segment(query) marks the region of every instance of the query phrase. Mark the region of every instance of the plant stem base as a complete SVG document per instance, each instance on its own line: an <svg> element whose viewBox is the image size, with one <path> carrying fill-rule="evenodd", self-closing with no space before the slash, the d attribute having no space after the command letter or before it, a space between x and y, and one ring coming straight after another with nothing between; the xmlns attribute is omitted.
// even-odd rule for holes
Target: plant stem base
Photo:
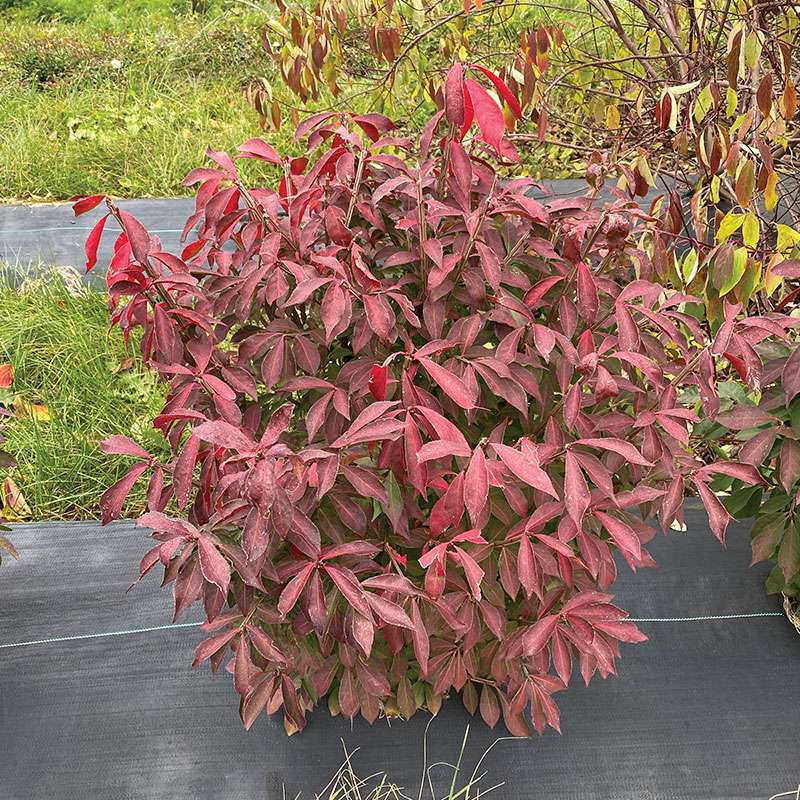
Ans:
<svg viewBox="0 0 800 800"><path fill-rule="evenodd" d="M784 594L784 610L789 620L800 634L800 599L796 598L791 598Z"/></svg>

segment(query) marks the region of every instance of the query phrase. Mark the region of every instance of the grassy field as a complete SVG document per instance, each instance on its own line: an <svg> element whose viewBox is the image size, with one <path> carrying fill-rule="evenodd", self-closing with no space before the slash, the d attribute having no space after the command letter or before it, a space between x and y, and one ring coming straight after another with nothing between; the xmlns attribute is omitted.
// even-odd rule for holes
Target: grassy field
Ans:
<svg viewBox="0 0 800 800"><path fill-rule="evenodd" d="M244 98L243 85L272 68L260 45L259 14L238 3L209 2L205 14L191 14L189 4L158 1L88 3L75 0L0 0L0 197L51 200L102 191L121 196L166 196L181 193L180 181L190 169L202 161L205 147L230 148L259 133L258 118Z"/></svg>
<svg viewBox="0 0 800 800"><path fill-rule="evenodd" d="M77 194L107 193L121 197L172 196L186 193L179 183L189 170L202 162L206 147L231 150L250 137L261 134L258 115L245 99L244 88L254 80L266 76L279 94L285 121L280 131L266 134L272 144L290 153L300 153L291 140L290 105L297 101L281 87L273 63L261 47L261 31L267 17L258 0L194 0L203 13L192 13L192 0L96 0L0 0L0 200L63 200ZM575 153L541 145L522 148L523 159L535 175L568 175ZM388 112L412 127L420 127L434 107L423 108L416 102ZM354 111L365 111L370 101L356 93L350 102ZM320 96L319 107L343 102Z"/></svg>
<svg viewBox="0 0 800 800"><path fill-rule="evenodd" d="M10 388L0 390L0 431L6 440L3 448L17 460L17 467L7 474L17 483L35 519L97 517L98 499L104 489L125 472L125 460L111 458L99 452L97 441L113 433L127 432L159 452L161 436L151 428L151 420L160 408L164 397L152 374L144 371L134 343L127 353L118 330L109 330L106 295L80 287L71 291L59 277L22 281L7 273L0 281L0 362L13 365L14 377ZM144 488L140 486L131 504L141 503Z"/></svg>

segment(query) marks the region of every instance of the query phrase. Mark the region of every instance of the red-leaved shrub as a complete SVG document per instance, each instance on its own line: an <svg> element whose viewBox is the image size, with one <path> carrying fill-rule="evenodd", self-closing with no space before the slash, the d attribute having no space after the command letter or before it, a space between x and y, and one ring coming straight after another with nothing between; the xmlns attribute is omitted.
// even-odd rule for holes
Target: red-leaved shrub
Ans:
<svg viewBox="0 0 800 800"><path fill-rule="evenodd" d="M143 356L171 386L164 410L154 421L175 450L171 463L160 463L124 435L105 441L105 451L135 458L131 471L102 498L105 521L119 515L132 484L149 473L148 510L139 520L158 542L141 561L142 576L160 562L173 589L176 617L197 600L204 604L209 636L196 650L194 663L228 664L247 728L265 707L270 714L282 707L289 730L304 727L306 712L327 694L331 710L375 720L383 710L410 716L421 706L435 712L449 691L462 691L465 704L493 726L502 714L512 733L527 734L526 707L537 730L560 724L553 697L578 669L585 680L614 673L620 643L645 639L606 593L616 577L615 550L635 569L654 563L643 545L656 533L642 518L656 517L664 529L680 519L686 489L698 492L721 541L730 517L708 485L717 473L751 484L761 479L754 467L732 462L704 464L693 454L691 435L697 391L706 415L716 414L715 368L722 359L733 359L751 387L760 383L759 341L785 333L780 315L741 319L739 306L727 305L726 320L713 337L684 307L687 299L654 282L646 252L635 244L645 214L621 199L600 211L586 199L537 201L529 179L502 180L492 163L516 155L503 137L504 116L492 96L457 64L447 79L446 103L415 144L394 134L391 122L378 115L319 114L302 123L296 135L308 141L308 158L284 159L262 140L250 140L237 157L258 159L284 171L279 188L246 188L228 154L208 152L215 166L192 171L186 182L200 184L185 234L194 238L179 257L165 252L133 216L109 202L109 212L121 225L108 278L113 320L125 333L141 325ZM105 217L86 244L92 264ZM496 89L513 108L509 91L491 74ZM83 211L103 198L81 200Z"/></svg>

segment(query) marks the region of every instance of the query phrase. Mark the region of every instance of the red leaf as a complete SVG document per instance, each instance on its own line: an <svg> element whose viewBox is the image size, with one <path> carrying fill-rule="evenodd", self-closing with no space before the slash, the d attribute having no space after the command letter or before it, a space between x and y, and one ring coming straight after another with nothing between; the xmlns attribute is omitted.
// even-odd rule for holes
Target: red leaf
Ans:
<svg viewBox="0 0 800 800"><path fill-rule="evenodd" d="M703 503L708 514L710 526L717 539L724 544L725 540L725 535L728 524L732 521L732 517L714 494L701 480L693 479L693 482L697 489Z"/></svg>
<svg viewBox="0 0 800 800"><path fill-rule="evenodd" d="M387 300L384 295L364 295L363 300L366 314L370 327L382 341L386 341L391 330L395 323L395 317Z"/></svg>
<svg viewBox="0 0 800 800"><path fill-rule="evenodd" d="M481 692L479 707L482 718L490 728L494 728L499 720L500 714L500 707L494 690L491 686L484 685Z"/></svg>
<svg viewBox="0 0 800 800"><path fill-rule="evenodd" d="M800 443L790 439L784 439L781 445L779 456L780 464L779 476L781 482L787 493L791 494L793 487L800 477Z"/></svg>
<svg viewBox="0 0 800 800"><path fill-rule="evenodd" d="M554 633L559 620L559 615L547 615L539 620L532 626L526 630L523 636L523 647L525 655L529 657L535 655L547 645Z"/></svg>
<svg viewBox="0 0 800 800"><path fill-rule="evenodd" d="M188 500L192 485L192 480L200 444L200 439L192 434L186 442L174 465L173 480L173 487L178 508L183 510Z"/></svg>
<svg viewBox="0 0 800 800"><path fill-rule="evenodd" d="M6 362L4 363L0 363L0 389L8 389L13 385L14 377L14 366L10 363Z"/></svg>
<svg viewBox="0 0 800 800"><path fill-rule="evenodd" d="M485 574L485 572L467 552L459 548L454 551L455 556L463 568L474 599L480 602L481 598L481 591L480 586Z"/></svg>
<svg viewBox="0 0 800 800"><path fill-rule="evenodd" d="M469 95L476 119L481 131L482 138L499 152L505 128L505 122L501 108L481 85L470 79L465 79L465 86Z"/></svg>
<svg viewBox="0 0 800 800"><path fill-rule="evenodd" d="M126 455L144 459L151 459L150 454L139 445L127 436L121 435L113 435L99 442L100 449L105 453L112 454Z"/></svg>
<svg viewBox="0 0 800 800"><path fill-rule="evenodd" d="M420 667L420 672L423 677L428 676L430 646L429 635L425 627L416 600L411 604L411 617L413 626L412 631L412 641L415 654Z"/></svg>
<svg viewBox="0 0 800 800"><path fill-rule="evenodd" d="M336 567L327 562L324 567L325 571L332 580L343 596L353 608L356 611L363 617L368 620L372 619L370 607L365 594L354 575L348 570L342 567Z"/></svg>
<svg viewBox="0 0 800 800"><path fill-rule="evenodd" d="M557 674L566 686L569 682L572 671L572 656L570 646L563 635L562 636L557 628L553 636L551 643L553 663Z"/></svg>
<svg viewBox="0 0 800 800"><path fill-rule="evenodd" d="M581 316L587 323L592 323L596 316L598 308L598 292L591 272L584 262L580 261L577 265L577 287L578 309Z"/></svg>
<svg viewBox="0 0 800 800"><path fill-rule="evenodd" d="M100 499L101 521L106 524L119 516L126 498L138 479L148 469L149 464L145 462L134 464L124 476L105 491Z"/></svg>
<svg viewBox="0 0 800 800"><path fill-rule="evenodd" d="M522 118L522 110L519 102L506 84L502 80L499 76L481 65L470 63L469 66L482 72L492 83L502 98L508 105L517 120Z"/></svg>
<svg viewBox="0 0 800 800"><path fill-rule="evenodd" d="M107 196L103 194L84 197L74 197L70 199L71 203L74 200L72 208L76 217L81 215L93 209L101 203Z"/></svg>
<svg viewBox="0 0 800 800"><path fill-rule="evenodd" d="M315 564L306 564L287 584L282 591L278 600L277 609L280 615L284 617L289 613L296 604L299 597L306 585L310 576L315 568Z"/></svg>
<svg viewBox="0 0 800 800"><path fill-rule="evenodd" d="M785 395L786 405L788 406L791 402L800 392L800 347L796 347L785 363L782 373L782 383Z"/></svg>
<svg viewBox="0 0 800 800"><path fill-rule="evenodd" d="M217 586L225 596L228 591L231 574L231 568L228 562L221 554L210 538L202 536L198 538L198 548L201 571L205 580Z"/></svg>
<svg viewBox="0 0 800 800"><path fill-rule="evenodd" d="M700 468L696 474L703 477L715 474L722 474L739 480L748 485L764 484L764 481L759 472L753 465L744 463L720 461L708 464Z"/></svg>
<svg viewBox="0 0 800 800"><path fill-rule="evenodd" d="M592 623L593 627L620 641L631 643L638 643L647 641L648 637L639 630L634 623L628 621L621 620L617 621L597 621Z"/></svg>
<svg viewBox="0 0 800 800"><path fill-rule="evenodd" d="M368 384L368 388L375 400L382 401L386 399L386 393L388 373L388 367L378 364L374 364L371 369L371 376Z"/></svg>
<svg viewBox="0 0 800 800"><path fill-rule="evenodd" d="M530 598L534 592L538 590L538 582L533 551L530 541L527 534L523 534L520 538L519 543L519 548L517 560L517 571L519 582L523 589L526 597Z"/></svg>
<svg viewBox="0 0 800 800"><path fill-rule="evenodd" d="M456 62L448 72L445 83L445 113L447 121L452 125L460 129L464 123L465 114L464 101L464 86L463 69L460 63Z"/></svg>
<svg viewBox="0 0 800 800"><path fill-rule="evenodd" d="M276 151L269 144L258 138L252 138L237 148L242 157L253 158L277 165L281 164L282 160Z"/></svg>
<svg viewBox="0 0 800 800"><path fill-rule="evenodd" d="M304 715L299 703L296 689L292 680L286 673L281 673L281 694L283 701L284 712L288 720L297 728L302 729L305 723Z"/></svg>
<svg viewBox="0 0 800 800"><path fill-rule="evenodd" d="M560 499L548 475L534 460L532 456L509 446L500 444L493 444L492 447L506 467L518 478L529 485L551 496L556 499Z"/></svg>
<svg viewBox="0 0 800 800"><path fill-rule="evenodd" d="M419 361L435 383L441 388L450 399L463 409L468 410L475 407L476 401L473 391L467 388L462 379L452 373L446 369L427 358L420 358Z"/></svg>
<svg viewBox="0 0 800 800"><path fill-rule="evenodd" d="M270 637L259 628L253 625L248 625L247 630L253 644L261 655L268 660L280 664L286 664L286 659L278 649Z"/></svg>
<svg viewBox="0 0 800 800"><path fill-rule="evenodd" d="M477 525L482 512L488 501L488 493L489 487L485 456L482 448L478 447L474 450L465 474L464 495L465 505L473 524Z"/></svg>
<svg viewBox="0 0 800 800"><path fill-rule="evenodd" d="M246 452L255 449L255 443L247 437L245 433L235 426L223 420L216 420L205 422L195 427L193 433L199 439L214 445L239 452Z"/></svg>
<svg viewBox="0 0 800 800"><path fill-rule="evenodd" d="M234 628L224 631L201 642L195 650L192 663L192 667L197 667L223 648L236 636L239 631L238 626Z"/></svg>
<svg viewBox="0 0 800 800"><path fill-rule="evenodd" d="M628 525L615 517L600 511L595 511L594 515L603 525L609 533L615 544L624 552L637 561L641 558L641 543L635 531Z"/></svg>
<svg viewBox="0 0 800 800"><path fill-rule="evenodd" d="M760 426L766 424L775 424L775 417L770 414L760 407L752 405L738 405L730 411L722 413L717 416L716 421L730 429L737 430L742 430Z"/></svg>
<svg viewBox="0 0 800 800"><path fill-rule="evenodd" d="M496 293L500 289L501 271L501 263L496 253L491 249L481 242L477 242L476 246L480 255L481 267L487 282Z"/></svg>
<svg viewBox="0 0 800 800"><path fill-rule="evenodd" d="M571 452L567 450L566 457L566 466L564 487L566 508L568 515L579 528L584 515L590 504L590 493L582 471L576 458Z"/></svg>
<svg viewBox="0 0 800 800"><path fill-rule="evenodd" d="M246 730L250 730L255 720L270 700L274 692L275 684L273 677L266 677L255 685L243 703L241 714L243 723Z"/></svg>
<svg viewBox="0 0 800 800"><path fill-rule="evenodd" d="M110 215L105 213L98 221L92 229L87 237L85 244L86 263L85 268L88 273L97 263L97 252L105 224Z"/></svg>
<svg viewBox="0 0 800 800"><path fill-rule="evenodd" d="M628 462L645 466L652 466L652 463L646 460L637 449L635 446L622 440L610 437L599 439L579 439L574 444L606 450L616 453L624 458Z"/></svg>
<svg viewBox="0 0 800 800"><path fill-rule="evenodd" d="M355 683L352 673L349 669L345 669L340 680L338 695L339 703L342 712L347 718L352 720L358 712L359 704Z"/></svg>
<svg viewBox="0 0 800 800"><path fill-rule="evenodd" d="M135 259L142 264L146 264L150 248L150 237L146 230L140 221L127 212L120 210L119 215L126 235Z"/></svg>
<svg viewBox="0 0 800 800"><path fill-rule="evenodd" d="M403 628L410 630L414 630L414 625L411 620L401 606L373 593L366 593L366 597L369 604L372 609L379 618L390 625Z"/></svg>

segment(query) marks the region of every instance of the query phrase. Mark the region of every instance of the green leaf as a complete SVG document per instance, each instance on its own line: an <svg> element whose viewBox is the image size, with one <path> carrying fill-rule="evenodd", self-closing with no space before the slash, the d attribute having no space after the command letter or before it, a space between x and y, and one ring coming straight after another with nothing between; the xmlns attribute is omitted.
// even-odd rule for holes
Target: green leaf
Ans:
<svg viewBox="0 0 800 800"><path fill-rule="evenodd" d="M737 289L738 298L745 304L748 302L761 279L761 264L753 259L749 259L744 275Z"/></svg>
<svg viewBox="0 0 800 800"><path fill-rule="evenodd" d="M800 434L800 396L797 396L791 403L789 407L789 418L791 426L796 433Z"/></svg>
<svg viewBox="0 0 800 800"><path fill-rule="evenodd" d="M722 502L730 514L738 519L746 519L755 515L761 504L762 487L758 486L753 487L745 486L731 493L729 496L722 498Z"/></svg>
<svg viewBox="0 0 800 800"><path fill-rule="evenodd" d="M770 573L766 581L766 588L768 593L773 594L781 592L785 583L783 575L779 567L776 565Z"/></svg>
<svg viewBox="0 0 800 800"><path fill-rule="evenodd" d="M800 531L796 526L792 526L785 534L778 555L778 564L786 581L787 583L800 568Z"/></svg>
<svg viewBox="0 0 800 800"><path fill-rule="evenodd" d="M752 563L772 559L783 537L786 526L786 515L779 513L772 514L763 514L758 518L751 531L751 542L753 555Z"/></svg>

